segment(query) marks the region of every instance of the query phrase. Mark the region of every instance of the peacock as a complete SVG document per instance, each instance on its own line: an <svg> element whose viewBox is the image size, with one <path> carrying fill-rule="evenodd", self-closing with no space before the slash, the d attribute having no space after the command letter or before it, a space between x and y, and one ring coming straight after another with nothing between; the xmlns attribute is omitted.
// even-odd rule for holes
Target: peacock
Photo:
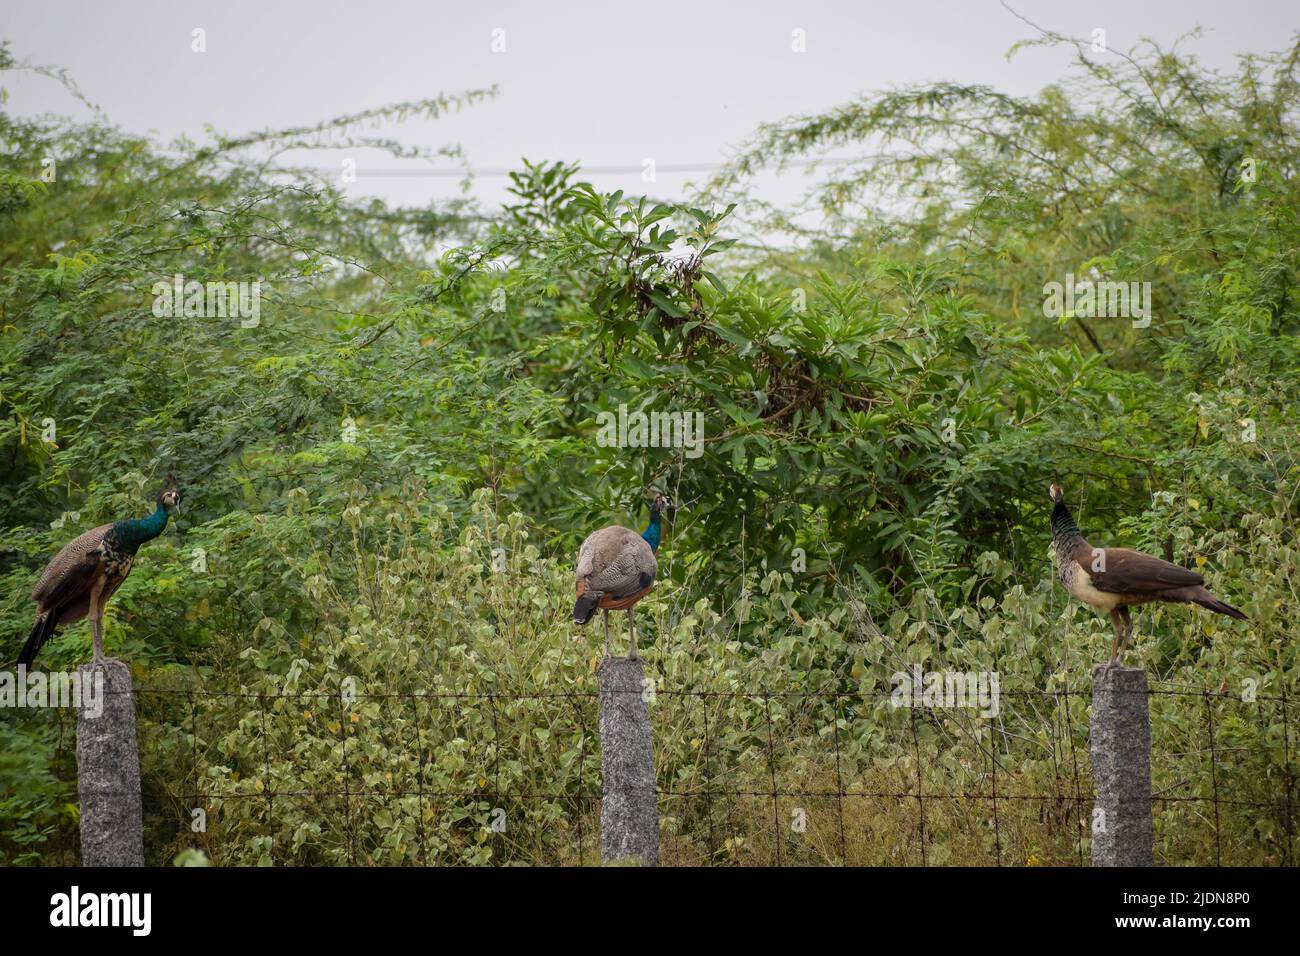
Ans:
<svg viewBox="0 0 1300 956"><path fill-rule="evenodd" d="M38 606L35 623L18 659L18 665L30 668L38 651L60 625L71 623L89 615L93 641L93 663L96 668L104 667L102 616L105 605L129 574L137 551L143 543L159 536L167 526L169 514L179 513L182 494L171 475L156 499L156 510L149 517L123 520L101 526L82 534L63 547L47 566L31 593Z"/></svg>
<svg viewBox="0 0 1300 956"><path fill-rule="evenodd" d="M657 494L651 506L648 526L642 534L621 526L608 526L590 534L580 547L575 578L577 596L573 618L576 625L585 625L599 607L604 613L606 657L610 655L609 611L627 609L630 635L629 659L638 659L632 607L652 589L657 572L656 556L661 537L661 518L671 506L671 500L663 494Z"/></svg>
<svg viewBox="0 0 1300 956"><path fill-rule="evenodd" d="M1083 537L1064 499L1061 485L1052 483L1048 494L1054 506L1050 519L1053 543L1058 559L1060 580L1072 597L1110 616L1114 633L1111 655L1107 668L1118 664L1122 659L1133 628L1129 607L1156 602L1194 603L1216 613L1240 620L1248 619L1241 611L1216 597L1204 585L1204 578L1198 573L1153 556L1128 548L1094 548Z"/></svg>

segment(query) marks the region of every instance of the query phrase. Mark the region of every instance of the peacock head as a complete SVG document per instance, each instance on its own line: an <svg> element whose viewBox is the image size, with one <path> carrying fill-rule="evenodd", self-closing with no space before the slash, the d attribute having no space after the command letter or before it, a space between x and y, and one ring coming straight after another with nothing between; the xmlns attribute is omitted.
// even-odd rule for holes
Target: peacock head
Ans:
<svg viewBox="0 0 1300 956"><path fill-rule="evenodd" d="M652 515L656 515L665 514L673 505L671 498L663 493L656 493L651 506L651 511Z"/></svg>
<svg viewBox="0 0 1300 956"><path fill-rule="evenodd" d="M1064 492L1062 486L1056 483L1051 483L1049 491L1049 496L1052 501L1059 504L1064 498Z"/></svg>
<svg viewBox="0 0 1300 956"><path fill-rule="evenodd" d="M169 474L163 489L157 497L157 505L170 514L179 514L181 510L181 504L183 495L177 484L174 476Z"/></svg>

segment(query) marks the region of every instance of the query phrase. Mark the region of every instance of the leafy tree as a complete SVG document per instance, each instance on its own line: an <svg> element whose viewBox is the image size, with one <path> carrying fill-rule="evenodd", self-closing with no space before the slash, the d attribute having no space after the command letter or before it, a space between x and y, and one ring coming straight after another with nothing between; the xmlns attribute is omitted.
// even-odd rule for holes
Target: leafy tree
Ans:
<svg viewBox="0 0 1300 956"><path fill-rule="evenodd" d="M595 190L571 162L522 162L498 211L462 202L410 209L354 199L283 156L306 147L375 146L407 159L458 160L454 146L429 155L363 132L369 121L438 116L492 94L475 90L282 130L160 146L119 132L98 113L88 122L0 113L0 517L0 625L15 650L30 626L29 588L42 563L77 530L143 511L169 468L186 488L186 515L148 548L109 608L108 648L131 662L141 691L151 858L196 860L186 815L202 793L220 819L198 847L214 863L586 861L597 771L590 699L597 648L567 626L574 549L595 525L640 522L652 487L680 502L661 553L661 580L645 608L662 711L662 787L756 789L756 767L798 791L844 783L891 792L924 774L953 791L984 786L988 752L1003 754L998 786L1069 802L1061 761L1085 743L1084 699L1076 696L1106 626L1064 599L1047 560L1046 484L1064 481L1089 531L1199 567L1252 621L1232 630L1174 607L1144 614L1137 655L1169 684L1294 693L1297 468L1295 48L1216 76L1186 54L1144 47L1103 63L1080 47L1076 79L1025 98L950 84L887 93L822 115L772 123L702 195L680 204ZM1198 743L1207 705L1242 760L1215 772L1245 800L1220 825L1238 839L1234 860L1276 861L1295 821L1290 802L1257 811L1292 784L1286 726L1274 705L1170 696L1159 700L1168 784L1204 795L1215 778ZM71 723L53 714L8 711L0 725L0 861L76 861ZM915 726L887 705L891 675L910 663L998 672L1031 701L997 724L946 713ZM666 810L679 847L692 859L749 862L770 850L764 817L724 800ZM1043 313L1044 286L1067 275L1152 283L1152 323ZM745 188L750 172L837 147L861 148L874 158L844 166L811 197L813 211L768 208ZM600 415L620 410L702 416L699 445L613 447L600 443ZM182 315L156 307L179 275L187 283L260 283L259 315ZM1029 800L1006 846L1021 858L1073 862L1087 837L1069 812L1045 828ZM999 838L954 816L931 820L936 861L987 861ZM881 836L843 852L882 863L918 844L912 822L885 808L856 830ZM1161 855L1172 862L1206 860L1208 837L1166 838L1191 825L1178 805L1162 812ZM392 798L319 803L276 800L272 822L258 796L339 789ZM82 662L86 632L75 626L41 652L48 668ZM786 852L823 862L841 853L826 833ZM357 711L335 715L344 676L362 686ZM489 822L499 807L521 827L499 840ZM899 780L921 741L936 759ZM470 796L430 805L422 789ZM460 694L465 707L437 707L438 694ZM25 69L4 48L0 70Z"/></svg>

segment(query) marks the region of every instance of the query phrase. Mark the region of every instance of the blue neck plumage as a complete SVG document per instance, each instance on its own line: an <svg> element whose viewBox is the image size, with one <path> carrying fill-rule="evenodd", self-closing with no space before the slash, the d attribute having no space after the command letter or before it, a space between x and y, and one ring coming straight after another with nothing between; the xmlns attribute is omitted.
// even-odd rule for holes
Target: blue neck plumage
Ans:
<svg viewBox="0 0 1300 956"><path fill-rule="evenodd" d="M133 551L143 543L159 536L166 528L168 521L168 511L160 503L152 515L145 518L120 521L116 525L118 537L126 547Z"/></svg>
<svg viewBox="0 0 1300 956"><path fill-rule="evenodd" d="M653 552L657 552L660 542L661 531L660 518L660 513L657 509L652 507L648 526L643 533L642 537L649 545Z"/></svg>

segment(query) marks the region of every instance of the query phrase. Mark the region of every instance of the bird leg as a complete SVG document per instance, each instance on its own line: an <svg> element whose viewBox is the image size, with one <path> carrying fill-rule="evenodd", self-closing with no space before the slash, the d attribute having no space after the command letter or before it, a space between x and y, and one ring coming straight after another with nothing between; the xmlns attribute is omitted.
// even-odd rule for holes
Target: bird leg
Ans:
<svg viewBox="0 0 1300 956"><path fill-rule="evenodd" d="M633 614L633 610L630 606L628 609L628 617L630 633L630 649L628 659L633 660L638 658L636 643L635 630Z"/></svg>
<svg viewBox="0 0 1300 956"><path fill-rule="evenodd" d="M93 654L92 669L105 670L105 656L103 646L102 606L98 600L98 594L92 596L90 620L93 644Z"/></svg>
<svg viewBox="0 0 1300 956"><path fill-rule="evenodd" d="M1110 615L1115 635L1113 640L1111 657L1106 666L1106 670L1121 662L1131 636L1133 625L1129 608L1124 605L1111 610Z"/></svg>
<svg viewBox="0 0 1300 956"><path fill-rule="evenodd" d="M609 614L607 609L602 611L603 615L605 636L605 656L608 657L611 655L609 624Z"/></svg>
<svg viewBox="0 0 1300 956"><path fill-rule="evenodd" d="M1123 625L1123 632L1119 644L1119 657L1122 659L1132 634L1133 624L1128 607L1120 607L1117 610Z"/></svg>
<svg viewBox="0 0 1300 956"><path fill-rule="evenodd" d="M1110 658L1105 666L1106 670L1117 663L1122 652L1122 642L1123 624L1120 609L1111 610L1110 614L1114 635L1111 654Z"/></svg>

